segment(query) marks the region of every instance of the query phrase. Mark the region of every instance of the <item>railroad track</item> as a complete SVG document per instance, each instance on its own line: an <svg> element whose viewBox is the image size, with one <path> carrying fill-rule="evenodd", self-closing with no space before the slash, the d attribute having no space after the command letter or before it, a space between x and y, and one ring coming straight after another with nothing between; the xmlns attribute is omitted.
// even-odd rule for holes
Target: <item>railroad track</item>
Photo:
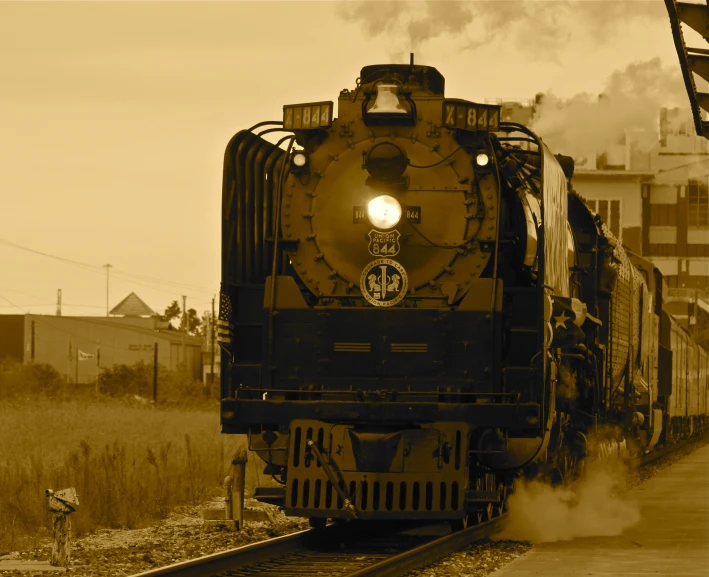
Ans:
<svg viewBox="0 0 709 577"><path fill-rule="evenodd" d="M390 525L379 523L377 527L355 522L342 525L332 525L320 530L311 529L147 571L131 577L250 577L262 575L270 577L308 577L312 576L363 577L397 577L428 564L471 543L484 539L496 531L505 518L504 514L489 521L440 537L418 534L411 530L411 524Z"/></svg>
<svg viewBox="0 0 709 577"><path fill-rule="evenodd" d="M505 518L505 514L487 522L470 527L465 530L439 537L416 534L410 523L386 523L370 524L359 522L330 525L324 529L311 529L136 574L131 577L252 577L262 575L270 577L308 577L312 576L363 577L398 577L429 564L470 544L488 537L496 531ZM693 445L707 441L707 434L660 449L636 459L636 464L642 468L679 451L690 450ZM422 522L419 527L427 526Z"/></svg>

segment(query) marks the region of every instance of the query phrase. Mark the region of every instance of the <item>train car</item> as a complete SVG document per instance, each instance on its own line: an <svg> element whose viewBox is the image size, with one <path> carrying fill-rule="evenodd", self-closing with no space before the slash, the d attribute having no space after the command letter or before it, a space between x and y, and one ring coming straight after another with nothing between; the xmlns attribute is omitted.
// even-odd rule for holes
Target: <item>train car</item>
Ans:
<svg viewBox="0 0 709 577"><path fill-rule="evenodd" d="M668 421L666 436L669 442L688 437L706 430L707 408L707 396L709 392L709 382L707 382L707 352L695 343L687 331L681 327L674 319L670 319L672 350L673 354L672 361L672 387L667 398L666 405Z"/></svg>
<svg viewBox="0 0 709 577"><path fill-rule="evenodd" d="M660 438L665 416L659 403L679 397L665 381L677 368L679 343L661 309L661 278L647 261L634 263L606 226L572 190L573 160L553 153L528 127L500 121L500 107L445 96L445 78L433 67L416 65L366 65L352 90L342 90L337 101L325 101L284 105L282 121L264 122L235 135L225 152L222 200L222 280L218 326L222 355L221 423L224 434L248 434L250 445L282 488L259 488L257 497L322 526L326 519L441 519L458 528L499 514L516 475L537 471L561 482L574 475L578 460L591 453L650 450ZM694 410L700 411L701 392L689 384ZM286 133L275 145L263 137L272 132Z"/></svg>

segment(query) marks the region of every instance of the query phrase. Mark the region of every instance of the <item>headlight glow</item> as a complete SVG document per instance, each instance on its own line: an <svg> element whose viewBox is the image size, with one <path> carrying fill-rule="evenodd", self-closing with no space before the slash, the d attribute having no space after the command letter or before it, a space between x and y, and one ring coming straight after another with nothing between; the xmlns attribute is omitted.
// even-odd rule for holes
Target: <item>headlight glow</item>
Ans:
<svg viewBox="0 0 709 577"><path fill-rule="evenodd" d="M476 159L476 164L481 167L487 166L489 162L489 157L486 153L482 152L481 152L477 154Z"/></svg>
<svg viewBox="0 0 709 577"><path fill-rule="evenodd" d="M307 158L305 154L301 152L296 152L292 157L292 161L295 166L300 168L304 166L307 162Z"/></svg>
<svg viewBox="0 0 709 577"><path fill-rule="evenodd" d="M394 227L400 220L402 213L402 209L400 204L394 197L387 195L381 195L371 200L368 204L367 211L369 220L375 228L384 229L388 229Z"/></svg>

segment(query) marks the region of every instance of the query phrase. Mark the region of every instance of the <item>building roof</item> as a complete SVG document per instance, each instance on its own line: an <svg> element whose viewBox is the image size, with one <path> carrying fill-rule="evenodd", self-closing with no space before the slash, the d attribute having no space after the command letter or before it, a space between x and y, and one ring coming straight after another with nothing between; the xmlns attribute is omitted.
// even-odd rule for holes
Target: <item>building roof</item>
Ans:
<svg viewBox="0 0 709 577"><path fill-rule="evenodd" d="M112 315L133 317L148 316L157 316L157 313L153 310L132 291L128 296L110 311L111 316Z"/></svg>
<svg viewBox="0 0 709 577"><path fill-rule="evenodd" d="M617 170L587 170L579 169L574 171L572 182L576 177L599 178L625 178L630 180L651 178L655 175L655 171L639 171Z"/></svg>
<svg viewBox="0 0 709 577"><path fill-rule="evenodd" d="M101 325L120 331L128 331L141 334L150 337L154 337L158 336L163 339L177 344L181 344L183 337L182 331L173 330L155 329L127 323L116 323L117 319L109 317L95 317L59 316L35 314L28 314L26 315L14 315L20 317L25 316L30 319L37 319L58 330L63 331L62 325L68 325L76 322L80 322L97 325ZM202 336L193 336L188 334L183 336L186 344L202 346L204 339ZM74 334L77 330L75 326L70 331L66 330L67 334ZM87 337L91 341L94 337Z"/></svg>

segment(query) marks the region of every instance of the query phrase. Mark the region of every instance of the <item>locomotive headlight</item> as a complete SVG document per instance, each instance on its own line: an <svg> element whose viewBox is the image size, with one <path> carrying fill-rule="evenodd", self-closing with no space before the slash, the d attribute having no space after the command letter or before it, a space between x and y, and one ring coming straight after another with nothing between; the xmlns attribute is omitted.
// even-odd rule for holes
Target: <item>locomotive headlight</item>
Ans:
<svg viewBox="0 0 709 577"><path fill-rule="evenodd" d="M307 156L302 152L296 152L291 156L291 161L295 167L300 168L304 166L307 162Z"/></svg>
<svg viewBox="0 0 709 577"><path fill-rule="evenodd" d="M480 167L484 167L488 165L490 160L490 159L487 153L483 152L479 152L476 157L475 162L476 160L476 165Z"/></svg>
<svg viewBox="0 0 709 577"><path fill-rule="evenodd" d="M402 213L402 209L400 204L394 197L387 195L381 195L371 200L368 205L367 210L368 217L373 226L380 229L389 229L394 227L400 220Z"/></svg>

